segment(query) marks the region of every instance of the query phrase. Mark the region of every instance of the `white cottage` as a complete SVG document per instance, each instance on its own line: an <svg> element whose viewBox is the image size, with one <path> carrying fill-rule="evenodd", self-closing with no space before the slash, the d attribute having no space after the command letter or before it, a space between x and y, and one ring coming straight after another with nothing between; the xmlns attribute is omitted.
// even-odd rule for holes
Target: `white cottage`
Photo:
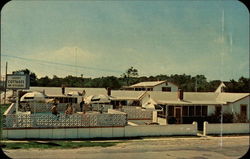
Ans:
<svg viewBox="0 0 250 159"><path fill-rule="evenodd" d="M138 91L155 91L172 92L177 92L178 90L178 86L175 84L171 82L163 81L151 81L147 82L142 82L132 85L126 88L128 89Z"/></svg>
<svg viewBox="0 0 250 159"><path fill-rule="evenodd" d="M109 95L111 100L111 104L112 104L114 109L118 108L120 106L141 106L141 101L144 97L146 93L146 91L136 91L120 90L112 90Z"/></svg>
<svg viewBox="0 0 250 159"><path fill-rule="evenodd" d="M186 93L180 92L157 92L151 91L153 92L147 92L142 100L142 107L146 107L151 103L162 107L163 111L160 116L171 120L172 119L176 120L175 123L189 123L197 119L204 119L208 116L216 112L220 112L222 108L222 112L235 113L239 114L242 116L246 116L248 120L250 119L249 108L250 93L228 93L206 92L184 92Z"/></svg>

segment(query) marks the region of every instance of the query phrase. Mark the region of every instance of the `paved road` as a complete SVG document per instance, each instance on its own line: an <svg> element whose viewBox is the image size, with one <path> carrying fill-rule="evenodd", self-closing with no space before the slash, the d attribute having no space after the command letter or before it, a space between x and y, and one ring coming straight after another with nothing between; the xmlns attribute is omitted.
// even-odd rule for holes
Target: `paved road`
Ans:
<svg viewBox="0 0 250 159"><path fill-rule="evenodd" d="M149 138L134 140L129 140L124 143L120 143L115 146L109 147L89 147L74 149L57 149L52 150L42 149L44 150L35 149L23 150L25 149L13 150L4 150L5 154L12 158L30 158L53 159L61 158L64 159L72 158L91 159L129 159L127 158L136 159L158 159L173 158L182 159L186 158L199 159L220 158L227 159L233 159L238 158L242 156L246 153L249 147L249 136L232 136L228 137L222 137L222 147L221 144L221 137L181 137L173 138L175 137L155 138Z"/></svg>

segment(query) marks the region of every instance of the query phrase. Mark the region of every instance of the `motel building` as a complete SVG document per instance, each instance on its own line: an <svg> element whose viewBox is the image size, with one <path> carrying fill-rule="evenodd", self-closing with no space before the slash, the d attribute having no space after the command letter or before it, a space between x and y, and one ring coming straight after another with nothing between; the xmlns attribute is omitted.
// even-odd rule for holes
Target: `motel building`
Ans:
<svg viewBox="0 0 250 159"><path fill-rule="evenodd" d="M122 90L110 90L108 93L109 98L110 96L111 104L112 104L114 109L118 109L120 105L121 106L134 106L141 107L141 101L144 97L146 95L146 91L140 91Z"/></svg>
<svg viewBox="0 0 250 159"><path fill-rule="evenodd" d="M175 84L171 82L165 81L150 81L146 82L142 82L126 87L122 87L126 90L143 91L155 91L172 92L177 92L178 90L178 86Z"/></svg>
<svg viewBox="0 0 250 159"><path fill-rule="evenodd" d="M202 127L202 123L206 120L208 116L214 113L220 113L221 111L225 113L229 113L240 114L241 116L245 116L248 121L250 118L249 109L250 93L229 93L207 92L185 92L181 91L175 92L146 92L142 101L142 107L146 108L150 108L154 109L155 106L160 106L164 110L157 113L158 117L165 118L168 124L189 124L193 122L193 121L197 121L199 126Z"/></svg>
<svg viewBox="0 0 250 159"><path fill-rule="evenodd" d="M143 82L130 86L130 90L114 90L102 88L85 88L63 87L29 87L25 81L21 89L16 85L7 85L11 92L14 93L14 89L20 89L16 91L16 102L14 101L4 113L3 128L3 138L10 139L38 138L45 139L68 139L114 137L128 137L174 135L197 135L197 130L202 130L203 122L207 120L211 114L220 114L226 112L244 117L249 121L250 117L249 110L250 93L225 93L220 91L212 92L184 92L175 85L169 82L163 81L155 81L151 82ZM229 125L228 133L249 133L249 123L236 123L237 127ZM207 129L205 122L204 130L203 134L210 133L217 133L218 127L214 125L214 128ZM27 81L27 76L17 75L10 75L8 80L19 79ZM57 101L57 109L58 113L51 114L51 108L55 100ZM81 110L80 103L84 99L90 109L86 106L87 110ZM69 114L67 105L72 102L73 111Z"/></svg>

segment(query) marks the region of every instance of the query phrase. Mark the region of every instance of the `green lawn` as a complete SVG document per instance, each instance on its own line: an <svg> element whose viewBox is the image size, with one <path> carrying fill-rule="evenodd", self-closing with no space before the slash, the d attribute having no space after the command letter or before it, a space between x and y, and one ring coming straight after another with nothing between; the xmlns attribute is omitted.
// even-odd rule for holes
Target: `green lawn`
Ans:
<svg viewBox="0 0 250 159"><path fill-rule="evenodd" d="M107 147L114 146L119 143L122 143L120 142L99 142L83 141L79 142L65 141L56 141L42 142L31 141L27 142L4 142L0 143L1 147L1 148L8 149L26 149L33 148L46 149L50 148L59 149L68 149L84 147L92 147L96 146Z"/></svg>
<svg viewBox="0 0 250 159"><path fill-rule="evenodd" d="M10 105L11 104L0 104L1 112L1 117L3 113L7 110Z"/></svg>

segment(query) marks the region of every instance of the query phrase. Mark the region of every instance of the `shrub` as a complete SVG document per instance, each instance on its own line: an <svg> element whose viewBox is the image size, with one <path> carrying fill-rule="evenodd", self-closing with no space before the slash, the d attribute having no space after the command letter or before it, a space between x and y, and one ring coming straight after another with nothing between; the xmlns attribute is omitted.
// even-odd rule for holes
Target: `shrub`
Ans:
<svg viewBox="0 0 250 159"><path fill-rule="evenodd" d="M243 123L250 122L246 119L248 118L245 116L240 115L239 113L235 113L233 122L236 123Z"/></svg>
<svg viewBox="0 0 250 159"><path fill-rule="evenodd" d="M209 123L221 123L221 116L220 114L216 114L214 113L210 115L210 117L209 115L207 119ZM234 117L233 113L223 113L223 118L222 116L223 123L233 123L234 119Z"/></svg>
<svg viewBox="0 0 250 159"><path fill-rule="evenodd" d="M223 116L223 123L233 123L234 118L234 114L232 113L224 113Z"/></svg>
<svg viewBox="0 0 250 159"><path fill-rule="evenodd" d="M168 124L175 124L176 122L176 121L175 117L168 117L167 122L168 120Z"/></svg>
<svg viewBox="0 0 250 159"><path fill-rule="evenodd" d="M212 114L207 117L207 121L210 123L220 123L220 115L214 113Z"/></svg>

